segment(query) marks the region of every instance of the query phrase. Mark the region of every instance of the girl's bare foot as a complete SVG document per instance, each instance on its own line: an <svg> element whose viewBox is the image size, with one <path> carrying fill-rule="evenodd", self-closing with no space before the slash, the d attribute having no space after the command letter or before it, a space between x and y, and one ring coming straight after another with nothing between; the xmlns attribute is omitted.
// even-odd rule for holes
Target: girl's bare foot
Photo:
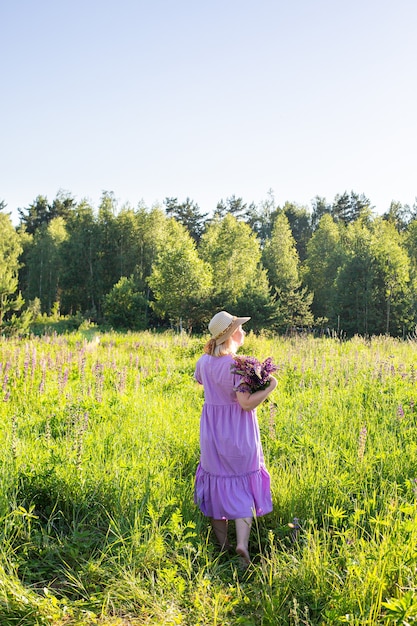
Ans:
<svg viewBox="0 0 417 626"><path fill-rule="evenodd" d="M251 562L248 550L244 547L239 546L236 548L236 552L240 558L240 562L241 566L245 569L249 566Z"/></svg>

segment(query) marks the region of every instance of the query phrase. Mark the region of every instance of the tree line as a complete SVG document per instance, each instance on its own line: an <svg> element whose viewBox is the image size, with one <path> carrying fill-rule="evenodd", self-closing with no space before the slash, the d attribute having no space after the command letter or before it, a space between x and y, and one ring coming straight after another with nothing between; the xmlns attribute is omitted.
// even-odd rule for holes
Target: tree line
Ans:
<svg viewBox="0 0 417 626"><path fill-rule="evenodd" d="M197 203L189 199L166 198L162 206L119 206L112 192L103 192L98 208L85 200L78 202L68 193L60 192L52 202L40 195L27 207L19 210L19 224L13 225L4 201L0 203L0 329L3 334L30 332L36 322L47 319L66 319L75 324L84 319L118 329L140 330L166 326L202 331L214 311L224 309L253 317L250 324L254 330L269 329L280 334L302 328L348 336L382 334L404 337L414 332L417 322L417 205L409 206L393 201L385 214L376 217L368 197L353 192L337 195L331 203L317 196L308 207L288 202L278 207L271 192L260 204L248 203L234 196L220 201L212 215L202 213Z"/></svg>

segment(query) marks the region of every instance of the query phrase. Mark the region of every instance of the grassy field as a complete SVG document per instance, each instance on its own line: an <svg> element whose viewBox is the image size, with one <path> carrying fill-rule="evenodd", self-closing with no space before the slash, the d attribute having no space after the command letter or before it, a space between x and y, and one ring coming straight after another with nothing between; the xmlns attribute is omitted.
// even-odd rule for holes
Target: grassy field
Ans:
<svg viewBox="0 0 417 626"><path fill-rule="evenodd" d="M193 379L194 365L202 350L203 339L171 334L95 334L90 332L25 340L0 339L0 533L0 625L111 626L139 625L230 626L409 624L417 620L416 568L417 564L417 435L416 344L385 338L340 342L336 339L247 337L244 352L262 358L272 356L279 366L277 391L258 410L266 462L272 476L274 512L256 521L251 537L252 566L242 574L235 559L218 554L206 520L193 505L193 481L199 453L198 440L202 391Z"/></svg>

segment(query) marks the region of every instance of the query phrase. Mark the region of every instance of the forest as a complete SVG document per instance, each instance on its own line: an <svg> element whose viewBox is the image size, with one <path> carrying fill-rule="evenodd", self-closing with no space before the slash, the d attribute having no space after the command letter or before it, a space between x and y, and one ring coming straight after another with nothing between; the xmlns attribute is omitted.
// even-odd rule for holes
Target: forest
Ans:
<svg viewBox="0 0 417 626"><path fill-rule="evenodd" d="M60 191L52 201L40 195L27 207L19 209L19 223L14 226L5 201L0 201L0 333L7 336L77 329L82 325L96 325L109 330L138 330L170 328L202 332L214 311L222 309L252 318L248 326L255 332L262 330L278 334L289 334L300 330L341 337L384 335L403 338L414 336L417 322L417 202L412 207L393 201L385 214L376 215L369 199L363 194L345 191L330 202L318 195L308 207L289 202L278 207L271 191L259 205L234 196L219 201L212 215L202 213L197 203L190 199L166 198L162 205L148 207L143 204L119 206L113 192L103 191L98 208L86 200L77 202L71 193Z"/></svg>

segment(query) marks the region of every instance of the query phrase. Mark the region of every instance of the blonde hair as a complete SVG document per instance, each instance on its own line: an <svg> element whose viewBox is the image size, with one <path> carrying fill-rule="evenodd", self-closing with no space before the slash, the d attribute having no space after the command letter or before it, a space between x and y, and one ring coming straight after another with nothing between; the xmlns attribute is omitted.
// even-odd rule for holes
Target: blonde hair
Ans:
<svg viewBox="0 0 417 626"><path fill-rule="evenodd" d="M204 352L212 356L219 357L224 356L228 354L233 354L235 350L235 342L231 335L227 340L220 344L216 346L216 339L212 338L207 342L204 348Z"/></svg>

